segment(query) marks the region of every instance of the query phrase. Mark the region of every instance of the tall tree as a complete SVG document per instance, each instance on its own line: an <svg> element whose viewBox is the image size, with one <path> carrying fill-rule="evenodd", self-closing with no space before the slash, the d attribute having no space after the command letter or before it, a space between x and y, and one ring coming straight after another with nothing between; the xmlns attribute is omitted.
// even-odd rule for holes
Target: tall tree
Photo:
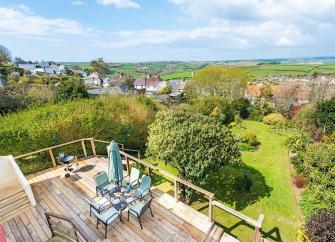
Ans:
<svg viewBox="0 0 335 242"><path fill-rule="evenodd" d="M82 80L78 77L73 77L69 79L61 81L57 87L55 95L55 102L61 102L82 98L88 98L88 93Z"/></svg>
<svg viewBox="0 0 335 242"><path fill-rule="evenodd" d="M100 77L104 77L107 72L109 71L109 67L107 63L106 64L102 58L99 58L99 59L91 61L90 63L91 69L93 72L97 72L99 76Z"/></svg>
<svg viewBox="0 0 335 242"><path fill-rule="evenodd" d="M237 144L233 135L228 128L222 125L214 119L191 111L179 109L159 112L154 123L150 126L147 153L151 156L158 159L175 168L179 171L179 176L192 182L198 185L204 184L208 178L210 171L216 170L229 163L236 164L240 164L240 153Z"/></svg>
<svg viewBox="0 0 335 242"><path fill-rule="evenodd" d="M240 69L236 68L229 68L223 67L211 66L207 67L195 73L193 80L189 84L185 93L192 98L202 96L222 96L228 99L235 99L244 97L246 85L251 80L249 75L244 71Z"/></svg>
<svg viewBox="0 0 335 242"><path fill-rule="evenodd" d="M11 55L10 50L5 47L6 46L0 45L0 63L3 62L10 62L11 60Z"/></svg>

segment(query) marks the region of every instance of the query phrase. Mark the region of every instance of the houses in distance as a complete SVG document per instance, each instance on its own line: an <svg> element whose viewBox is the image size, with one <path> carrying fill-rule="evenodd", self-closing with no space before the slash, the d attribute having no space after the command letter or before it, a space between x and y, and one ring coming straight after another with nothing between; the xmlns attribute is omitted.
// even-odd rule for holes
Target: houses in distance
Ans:
<svg viewBox="0 0 335 242"><path fill-rule="evenodd" d="M110 94L137 94L156 95L159 101L160 101L164 99L164 103L167 99L177 100L181 98L187 82L188 81L184 79L180 80L170 80L166 81L161 79L159 75L148 75L135 79L128 75L124 73L119 73L111 78L99 78L97 74L93 73L85 78L84 77L85 84L91 87L88 91L91 95ZM169 87L169 93L161 94L160 95L160 91L165 87ZM162 95L165 97L162 99Z"/></svg>
<svg viewBox="0 0 335 242"><path fill-rule="evenodd" d="M58 64L54 62L50 61L40 61L42 62L32 63L26 63L28 62L20 63L16 63L18 68L31 73L29 74L32 74L37 75L35 74L42 75L60 75L65 74L65 66L62 64Z"/></svg>

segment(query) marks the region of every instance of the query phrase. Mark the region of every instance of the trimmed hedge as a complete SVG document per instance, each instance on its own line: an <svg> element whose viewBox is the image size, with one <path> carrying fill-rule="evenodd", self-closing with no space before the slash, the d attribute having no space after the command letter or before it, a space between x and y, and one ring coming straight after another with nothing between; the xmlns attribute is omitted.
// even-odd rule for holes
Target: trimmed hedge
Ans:
<svg viewBox="0 0 335 242"><path fill-rule="evenodd" d="M89 100L79 100L62 104L54 105L49 105L13 114L0 118L0 155L6 155L10 154L17 155L66 142L86 137L92 137L105 140L115 140L130 148L143 149L147 138L148 130L148 125L153 122L157 107L146 97L108 97ZM30 157L33 161L29 162L40 162L39 166L33 165L25 167L22 161L18 161L25 173L31 173L49 166L50 161L47 161L49 165L44 164L45 155ZM66 149L57 149L55 153L62 151L75 152L80 155L81 146L78 144Z"/></svg>

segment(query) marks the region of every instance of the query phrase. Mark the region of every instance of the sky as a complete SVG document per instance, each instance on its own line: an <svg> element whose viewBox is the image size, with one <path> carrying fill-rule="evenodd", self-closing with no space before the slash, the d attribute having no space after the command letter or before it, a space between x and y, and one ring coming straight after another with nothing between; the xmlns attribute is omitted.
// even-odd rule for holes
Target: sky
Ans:
<svg viewBox="0 0 335 242"><path fill-rule="evenodd" d="M26 60L89 61L100 57L110 62L169 61L169 60L190 61L227 60L240 59L335 56L335 0L42 0L0 0L0 44L11 50L13 56L17 56Z"/></svg>

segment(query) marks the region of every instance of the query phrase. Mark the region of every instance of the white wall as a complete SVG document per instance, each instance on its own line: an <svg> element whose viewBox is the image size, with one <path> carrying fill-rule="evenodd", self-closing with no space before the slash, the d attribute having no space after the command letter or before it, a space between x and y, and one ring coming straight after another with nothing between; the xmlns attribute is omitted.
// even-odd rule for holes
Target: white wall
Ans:
<svg viewBox="0 0 335 242"><path fill-rule="evenodd" d="M0 157L0 188L4 186L7 186L9 182L17 181L16 175L13 168L11 163L8 157L6 156L2 157Z"/></svg>
<svg viewBox="0 0 335 242"><path fill-rule="evenodd" d="M0 157L0 187L6 185L8 185L8 182L17 182L21 185L33 207L37 204L35 199L29 183L23 174L13 157L13 156L9 155L11 156L4 156Z"/></svg>

